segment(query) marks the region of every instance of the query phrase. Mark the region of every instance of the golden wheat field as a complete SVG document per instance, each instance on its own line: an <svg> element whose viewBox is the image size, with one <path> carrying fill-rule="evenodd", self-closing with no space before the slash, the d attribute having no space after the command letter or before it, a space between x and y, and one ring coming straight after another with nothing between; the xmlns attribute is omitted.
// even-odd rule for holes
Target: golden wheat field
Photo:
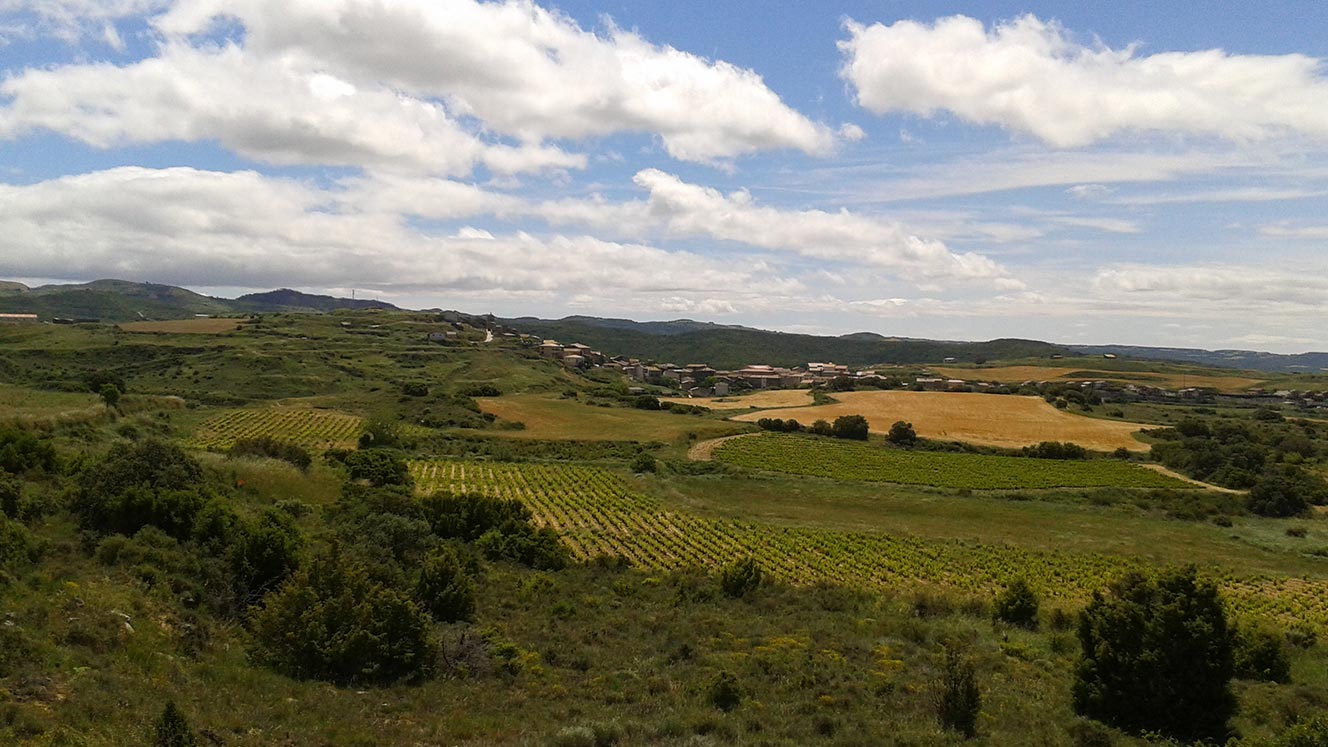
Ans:
<svg viewBox="0 0 1328 747"><path fill-rule="evenodd" d="M1199 375L1170 372L1132 372L1041 366L1000 366L987 368L935 367L929 369L939 376L970 381L991 381L1003 383L1017 384L1029 381L1083 381L1106 380L1118 383L1131 383L1147 386L1174 388L1194 387L1199 388L1212 388L1226 392L1239 392L1263 383L1263 379L1234 375Z"/></svg>
<svg viewBox="0 0 1328 747"><path fill-rule="evenodd" d="M661 398L660 402L666 402L707 407L713 410L735 410L753 408L784 408L812 405L810 390L800 389L798 390L768 390L740 396L701 398L691 398L681 397Z"/></svg>
<svg viewBox="0 0 1328 747"><path fill-rule="evenodd" d="M941 392L880 391L836 394L837 403L811 407L764 411L736 416L735 420L751 422L763 418L792 418L806 426L819 419L830 420L843 415L860 414L868 419L872 432L885 433L895 421L910 421L918 435L928 438L1002 447L1021 447L1049 440L1074 442L1092 450L1109 451L1122 447L1136 451L1148 450L1148 446L1133 436L1145 424L1100 420L1072 414L1057 409L1040 398L1005 395Z"/></svg>

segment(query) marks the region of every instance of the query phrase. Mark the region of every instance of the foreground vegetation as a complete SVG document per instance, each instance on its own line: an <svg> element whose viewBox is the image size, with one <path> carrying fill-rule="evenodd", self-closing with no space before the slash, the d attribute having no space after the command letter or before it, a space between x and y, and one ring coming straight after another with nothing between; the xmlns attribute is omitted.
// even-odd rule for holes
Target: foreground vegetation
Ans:
<svg viewBox="0 0 1328 747"><path fill-rule="evenodd" d="M808 476L686 461L686 449L702 436L743 431L717 413L637 411L610 383L581 380L516 348L421 345L428 317L364 313L263 317L205 345L187 335L128 335L98 328L0 332L7 354L0 366L8 391L0 452L0 744L33 745L212 744L240 745L681 744L888 744L1097 745L1236 735L1243 747L1301 747L1323 739L1327 725L1309 719L1328 703L1328 569L1312 549L1326 544L1322 518L1270 519L1219 506L1225 494L1130 482L1166 478L1122 461L1039 459L905 450L873 442L758 434L721 446L770 448L774 461L812 452L834 475ZM581 423L576 438L553 439L483 414L495 394L557 404L557 419L605 413L631 419L630 439ZM1039 467L1111 469L1113 487L1039 488L1035 497L990 489L992 480L1035 479ZM853 470L903 470L890 459L932 456L932 484L911 487L859 479ZM1269 450L1267 463L1317 473L1324 453L1316 438ZM1166 651L1201 652L1211 699L1158 656ZM1195 696L1209 720L1189 720L1166 692ZM1141 622L1131 645L1109 638L1124 618ZM1178 559L1204 562L1196 573L1160 567ZM322 415L337 414L340 431L320 431ZM1129 698L1175 705L1156 714ZM1177 510L1196 494L1205 511Z"/></svg>

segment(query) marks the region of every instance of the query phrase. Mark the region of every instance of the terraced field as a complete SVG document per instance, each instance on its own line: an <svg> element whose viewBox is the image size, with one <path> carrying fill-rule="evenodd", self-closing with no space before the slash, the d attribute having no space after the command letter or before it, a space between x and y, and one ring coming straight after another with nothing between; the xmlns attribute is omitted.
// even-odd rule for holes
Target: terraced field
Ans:
<svg viewBox="0 0 1328 747"><path fill-rule="evenodd" d="M719 445L714 454L717 460L749 468L840 479L898 483L975 490L1108 487L1139 488L1189 488L1194 486L1158 472L1125 462L1110 460L1057 460L943 452L909 451L868 444L810 436L766 434L727 441Z"/></svg>
<svg viewBox="0 0 1328 747"><path fill-rule="evenodd" d="M1038 580L1048 598L1075 605L1124 571L1142 567L1140 560L1096 554L1041 551L1004 545L956 541L924 541L902 536L781 527L749 522L709 519L664 509L655 499L637 492L625 479L599 468L565 465L500 463L459 460L412 461L410 468L420 495L439 491L468 492L519 499L532 509L538 523L556 529L576 558L622 557L641 569L666 570L689 567L715 567L749 555L777 578L796 584L824 582L910 592L928 588L945 592L989 595L1017 576ZM1204 570L1217 580L1237 612L1280 621L1284 624L1305 623L1328 632L1328 581L1321 579L1239 576L1218 567Z"/></svg>
<svg viewBox="0 0 1328 747"><path fill-rule="evenodd" d="M338 411L300 408L269 408L265 409L243 409L223 411L202 422L187 441L193 447L214 450L226 450L239 439L263 436L268 436L317 450L337 448L354 448L363 426L364 419Z"/></svg>

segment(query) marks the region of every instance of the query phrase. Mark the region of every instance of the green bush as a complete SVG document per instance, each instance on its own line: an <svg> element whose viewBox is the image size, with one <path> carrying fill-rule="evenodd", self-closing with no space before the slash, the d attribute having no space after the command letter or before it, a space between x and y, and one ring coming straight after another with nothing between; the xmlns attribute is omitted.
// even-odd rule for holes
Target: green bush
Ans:
<svg viewBox="0 0 1328 747"><path fill-rule="evenodd" d="M5 574L15 574L29 564L37 561L41 555L40 546L23 525L0 515L0 586L3 586Z"/></svg>
<svg viewBox="0 0 1328 747"><path fill-rule="evenodd" d="M1072 694L1076 712L1133 731L1154 731L1185 740L1222 739L1228 735L1227 722L1237 707L1229 685L1234 671L1232 637L1221 598L1212 582L1198 580L1194 567L1164 573L1156 578L1133 572L1112 584L1106 592L1096 592L1081 616L1078 633L1083 654L1076 668Z"/></svg>
<svg viewBox="0 0 1328 747"><path fill-rule="evenodd" d="M936 705L938 720L943 728L957 733L967 739L976 736L977 718L981 709L981 694L976 681L976 675L973 663L953 648L946 648L943 674Z"/></svg>
<svg viewBox="0 0 1328 747"><path fill-rule="evenodd" d="M312 457L308 450L296 444L279 440L269 436L260 436L237 440L228 451L230 457L251 456L270 458L288 462L302 471L307 471L312 463Z"/></svg>
<svg viewBox="0 0 1328 747"><path fill-rule="evenodd" d="M345 460L351 478L357 480L363 479L376 487L392 485L410 485L412 481L405 461L392 452L379 449L370 449L351 452Z"/></svg>
<svg viewBox="0 0 1328 747"><path fill-rule="evenodd" d="M1038 625L1039 601L1034 592L1024 579L1017 578L997 597L993 610L993 616L1003 622L1036 631Z"/></svg>
<svg viewBox="0 0 1328 747"><path fill-rule="evenodd" d="M168 701L161 715L156 723L155 730L154 747L197 747L198 743L186 720L173 701Z"/></svg>
<svg viewBox="0 0 1328 747"><path fill-rule="evenodd" d="M916 444L919 439L911 423L903 421L896 421L891 427L887 436L887 440L896 445L908 447Z"/></svg>
<svg viewBox="0 0 1328 747"><path fill-rule="evenodd" d="M104 534L111 533L132 534L144 526L154 525L176 538L186 538L192 529L196 514L208 498L203 492L203 472L200 464L174 445L152 439L141 442L115 445L102 460L84 469L80 474L72 498L72 508L83 528Z"/></svg>
<svg viewBox="0 0 1328 747"><path fill-rule="evenodd" d="M1308 510L1310 502L1299 482L1288 476L1275 474L1263 478L1251 487L1245 505L1252 513L1262 516L1283 518L1301 515Z"/></svg>
<svg viewBox="0 0 1328 747"><path fill-rule="evenodd" d="M763 580L763 571L754 558L749 556L735 561L722 569L720 579L721 590L730 597L735 598L743 597L759 588Z"/></svg>
<svg viewBox="0 0 1328 747"><path fill-rule="evenodd" d="M39 439L30 433L13 427L0 427L0 471L18 474L30 471L55 472L58 466L57 457L54 447L47 441Z"/></svg>
<svg viewBox="0 0 1328 747"><path fill-rule="evenodd" d="M311 562L265 600L265 606L252 617L256 660L295 678L323 680L339 684L381 684L421 678L430 671L437 653L436 642L430 637L430 617L403 593L372 581L363 566L351 562L335 549Z"/></svg>
<svg viewBox="0 0 1328 747"><path fill-rule="evenodd" d="M652 473L656 471L656 459L648 452L642 451L634 457L631 463L631 471L638 473Z"/></svg>
<svg viewBox="0 0 1328 747"><path fill-rule="evenodd" d="M1236 677L1243 679L1284 683L1289 682L1291 677L1290 663L1282 635L1275 631L1257 627L1244 627L1236 629L1234 639L1234 673Z"/></svg>
<svg viewBox="0 0 1328 747"><path fill-rule="evenodd" d="M1024 447L1022 451L1024 455L1032 458L1051 459L1086 459L1088 455L1087 449L1079 445L1070 442L1044 441L1034 446Z"/></svg>
<svg viewBox="0 0 1328 747"><path fill-rule="evenodd" d="M22 484L18 481L0 474L0 517L5 517L16 520L20 518L22 499Z"/></svg>
<svg viewBox="0 0 1328 747"><path fill-rule="evenodd" d="M416 598L429 612L435 620L442 622L467 621L473 618L475 607L475 586L455 548L450 546L444 546L426 556L422 563L416 588Z"/></svg>
<svg viewBox="0 0 1328 747"><path fill-rule="evenodd" d="M707 698L712 706L722 711L729 712L735 709L741 704L744 697L744 691L736 676L732 672L725 670L717 673L710 681L707 687Z"/></svg>
<svg viewBox="0 0 1328 747"><path fill-rule="evenodd" d="M837 417L831 426L832 435L837 438L856 440L868 440L869 426L867 419L861 415L845 415Z"/></svg>

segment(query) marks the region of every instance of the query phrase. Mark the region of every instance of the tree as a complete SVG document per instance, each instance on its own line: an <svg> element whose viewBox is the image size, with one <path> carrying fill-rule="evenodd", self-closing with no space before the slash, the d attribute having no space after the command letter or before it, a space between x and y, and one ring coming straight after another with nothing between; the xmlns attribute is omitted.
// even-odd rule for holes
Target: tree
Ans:
<svg viewBox="0 0 1328 747"><path fill-rule="evenodd" d="M896 421L890 428L887 438L890 442L896 445L908 447L915 445L918 441L918 437L911 423L903 421Z"/></svg>
<svg viewBox="0 0 1328 747"><path fill-rule="evenodd" d="M1024 579L1017 578L997 597L992 615L997 619L1010 624L1034 630L1038 627L1039 602L1037 596Z"/></svg>
<svg viewBox="0 0 1328 747"><path fill-rule="evenodd" d="M99 462L80 473L71 505L83 528L105 533L133 534L145 525L155 525L176 539L186 537L192 530L196 514L208 498L202 490L204 477L201 465L175 445L155 440L148 440L138 443L117 445Z"/></svg>
<svg viewBox="0 0 1328 747"><path fill-rule="evenodd" d="M943 728L956 732L968 739L975 737L977 718L981 709L981 694L977 685L975 669L971 661L961 655L956 649L947 647L945 652L944 671L936 706L938 719Z"/></svg>
<svg viewBox="0 0 1328 747"><path fill-rule="evenodd" d="M1213 583L1199 580L1193 565L1151 578L1135 571L1114 582L1105 593L1098 591L1080 617L1078 633L1083 653L1076 667L1072 695L1076 712L1129 730L1159 732L1184 740L1223 739L1228 735L1227 722L1237 706L1229 684L1233 674L1233 642L1221 597Z"/></svg>
<svg viewBox="0 0 1328 747"><path fill-rule="evenodd" d="M1234 649L1235 677L1243 679L1287 683L1291 678L1290 662L1286 650L1286 645L1282 635L1275 631L1256 627L1243 627L1235 630Z"/></svg>
<svg viewBox="0 0 1328 747"><path fill-rule="evenodd" d="M121 392L114 384L106 383L99 389L99 394L104 403L108 408L113 409L117 408L121 398Z"/></svg>
<svg viewBox="0 0 1328 747"><path fill-rule="evenodd" d="M631 465L632 471L638 473L644 473L648 472L652 473L656 471L656 462L653 456L649 452L641 451L633 459Z"/></svg>
<svg viewBox="0 0 1328 747"><path fill-rule="evenodd" d="M381 684L416 678L428 672L438 651L430 632L431 618L404 593L372 581L363 566L350 561L335 548L310 563L265 600L265 606L253 616L255 659L295 678L324 680L339 684L368 683Z"/></svg>
<svg viewBox="0 0 1328 747"><path fill-rule="evenodd" d="M406 462L393 453L377 449L353 451L345 460L352 479L364 479L376 487L395 485L410 485L412 482Z"/></svg>
<svg viewBox="0 0 1328 747"><path fill-rule="evenodd" d="M416 588L416 599L428 610L435 620L445 622L471 620L475 609L475 586L455 548L447 544L426 556L422 564Z"/></svg>
<svg viewBox="0 0 1328 747"><path fill-rule="evenodd" d="M831 428L833 435L837 438L856 440L867 440L869 432L869 425L867 419L861 415L845 415L836 418Z"/></svg>
<svg viewBox="0 0 1328 747"><path fill-rule="evenodd" d="M1299 483L1287 475L1279 474L1271 474L1261 479L1250 489L1245 505L1251 512L1261 516L1282 518L1300 515L1309 508L1309 501L1305 496Z"/></svg>
<svg viewBox="0 0 1328 747"><path fill-rule="evenodd" d="M155 732L154 747L196 747L198 743L185 718L173 701L167 701L163 711L156 723Z"/></svg>

